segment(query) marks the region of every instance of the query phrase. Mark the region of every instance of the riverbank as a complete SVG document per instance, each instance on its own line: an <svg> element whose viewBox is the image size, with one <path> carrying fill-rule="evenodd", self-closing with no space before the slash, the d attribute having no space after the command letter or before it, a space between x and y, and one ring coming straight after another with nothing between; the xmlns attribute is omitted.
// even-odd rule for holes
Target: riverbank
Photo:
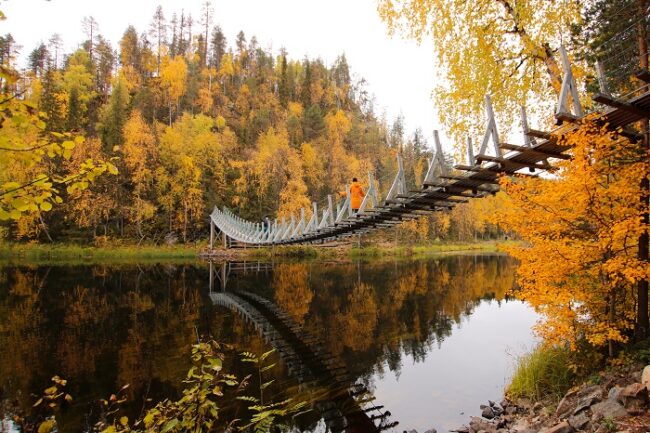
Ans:
<svg viewBox="0 0 650 433"><path fill-rule="evenodd" d="M489 401L477 408L482 415L469 418L469 423L452 430L459 433L565 433L583 432L610 433L616 432L644 433L650 430L650 353L646 348L628 354L603 370L589 374L582 373L583 380L577 380L567 364L560 366L564 355L542 350L538 350L525 357L524 364L519 364L505 397L499 404Z"/></svg>
<svg viewBox="0 0 650 433"><path fill-rule="evenodd" d="M147 245L143 246L133 245L121 245L100 247L69 244L0 244L0 261L15 264L27 263L32 264L63 263L71 264L80 263L117 263L127 261L189 261L198 258L201 247L194 245L161 246Z"/></svg>
<svg viewBox="0 0 650 433"><path fill-rule="evenodd" d="M322 246L285 246L250 248L228 249L219 248L202 252L203 256L217 260L271 259L276 258L347 258L351 259L400 258L415 258L426 257L449 253L470 252L496 252L507 243L495 241L484 241L482 242L454 243L436 243L413 245L396 245L392 243L385 243L379 242L359 247L353 243L341 243Z"/></svg>
<svg viewBox="0 0 650 433"><path fill-rule="evenodd" d="M113 263L139 261L192 261L200 258L224 261L290 259L358 259L363 260L381 258L417 258L451 253L472 252L497 252L504 243L492 241L463 243L436 243L416 245L400 245L379 242L359 247L352 243L341 243L322 246L288 246L237 248L226 249L220 248L208 250L205 243L175 245L130 245L98 246L70 244L38 244L34 243L24 244L15 243L9 244L0 244L0 262L19 264L76 263Z"/></svg>

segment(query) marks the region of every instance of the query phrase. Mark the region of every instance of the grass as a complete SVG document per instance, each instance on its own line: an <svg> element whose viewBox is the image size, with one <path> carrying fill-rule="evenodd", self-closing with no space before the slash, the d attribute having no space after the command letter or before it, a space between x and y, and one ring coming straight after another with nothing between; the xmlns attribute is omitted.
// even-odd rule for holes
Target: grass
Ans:
<svg viewBox="0 0 650 433"><path fill-rule="evenodd" d="M198 258L201 251L205 249L206 244L195 244L170 246L162 245L142 245L124 244L96 246L60 243L49 244L27 243L0 243L0 263L27 264L47 264L51 263L64 264L114 263L176 261L190 261ZM409 258L421 258L449 253L470 251L479 252L494 252L499 249L496 241L465 243L437 243L405 246L372 241L366 246L359 248L355 246L324 247L304 245L255 248L223 251L223 259L245 259L268 260L273 258L294 259L327 259L331 258L342 259Z"/></svg>
<svg viewBox="0 0 650 433"><path fill-rule="evenodd" d="M549 398L556 400L563 396L571 386L575 378L574 374L570 369L570 354L569 349L553 347L538 346L533 351L518 358L515 373L505 393L511 398L526 398L536 401L544 400Z"/></svg>
<svg viewBox="0 0 650 433"><path fill-rule="evenodd" d="M369 246L360 248L354 247L349 251L352 258L391 257L424 257L434 255L438 255L442 253L468 251L495 252L498 250L498 244L492 240L488 242L454 243L438 243L408 246L390 246L386 247L376 246Z"/></svg>
<svg viewBox="0 0 650 433"><path fill-rule="evenodd" d="M66 263L127 262L135 260L141 261L195 259L198 255L200 247L193 245L163 246L147 245L142 246L128 245L104 246L100 247L71 244L0 244L0 261L11 263Z"/></svg>
<svg viewBox="0 0 650 433"><path fill-rule="evenodd" d="M283 246L274 248L270 247L254 248L247 251L245 256L256 259L270 259L274 257L293 258L297 258L301 259L323 257L323 252L316 247L310 246L296 246L292 245L290 246Z"/></svg>

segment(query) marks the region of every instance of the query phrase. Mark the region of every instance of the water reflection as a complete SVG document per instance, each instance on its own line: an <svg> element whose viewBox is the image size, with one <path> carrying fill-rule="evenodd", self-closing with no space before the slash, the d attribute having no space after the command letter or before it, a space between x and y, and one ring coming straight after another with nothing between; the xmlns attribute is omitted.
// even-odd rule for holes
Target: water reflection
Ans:
<svg viewBox="0 0 650 433"><path fill-rule="evenodd" d="M405 356L421 363L483 299L504 300L514 281L514 263L505 256L459 256L435 260L362 263L345 263L207 264L175 266L0 267L0 397L6 414L16 410L29 411L33 400L30 394L38 394L56 373L69 379L69 391L76 399L61 415L61 431L89 431L97 418L92 404L129 382L130 404L124 409L131 418L139 414L146 400L177 396L189 363L189 347L201 334L260 354L276 346L279 360L275 383L269 388L270 396L299 395L318 402L317 411L298 420L300 430L355 428L368 431L371 425L381 428L393 423L380 402L371 402L376 380L389 370L399 377ZM226 368L239 374L242 367L232 361Z"/></svg>

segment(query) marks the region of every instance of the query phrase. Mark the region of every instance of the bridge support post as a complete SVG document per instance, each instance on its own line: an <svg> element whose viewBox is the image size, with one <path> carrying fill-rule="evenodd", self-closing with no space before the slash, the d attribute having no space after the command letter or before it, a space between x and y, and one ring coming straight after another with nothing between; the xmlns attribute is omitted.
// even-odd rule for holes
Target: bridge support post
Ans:
<svg viewBox="0 0 650 433"><path fill-rule="evenodd" d="M228 238L225 232L222 231L221 234L222 241L223 243L223 247L224 249L228 249L229 247Z"/></svg>
<svg viewBox="0 0 650 433"><path fill-rule="evenodd" d="M213 248L215 232L215 228L214 223L211 218L209 223L210 227L210 231L209 248L211 251Z"/></svg>
<svg viewBox="0 0 650 433"><path fill-rule="evenodd" d="M214 279L214 275L213 262L211 259L209 262L209 293L212 293L213 289Z"/></svg>

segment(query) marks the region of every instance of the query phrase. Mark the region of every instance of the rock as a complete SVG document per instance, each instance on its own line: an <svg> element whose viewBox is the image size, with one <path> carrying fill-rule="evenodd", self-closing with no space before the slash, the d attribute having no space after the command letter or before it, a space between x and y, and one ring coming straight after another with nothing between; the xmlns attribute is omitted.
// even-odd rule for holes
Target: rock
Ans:
<svg viewBox="0 0 650 433"><path fill-rule="evenodd" d="M650 390L650 365L647 365L643 370L641 376L641 382L646 388Z"/></svg>
<svg viewBox="0 0 650 433"><path fill-rule="evenodd" d="M505 407L505 413L508 415L512 415L517 413L517 407L515 406L509 406Z"/></svg>
<svg viewBox="0 0 650 433"><path fill-rule="evenodd" d="M491 419L495 417L495 414L492 408L490 407L485 407L482 412L482 417L489 419Z"/></svg>
<svg viewBox="0 0 650 433"><path fill-rule="evenodd" d="M598 385L592 385L578 391L576 394L579 397L585 398L589 398L593 397L601 399L602 397L602 390L600 386Z"/></svg>
<svg viewBox="0 0 650 433"><path fill-rule="evenodd" d="M622 390L618 396L618 399L630 414L639 414L643 412L648 402L648 391L645 385L641 383L634 383L629 385Z"/></svg>
<svg viewBox="0 0 650 433"><path fill-rule="evenodd" d="M488 400L488 402L489 406L493 407L495 406L495 402L494 401Z"/></svg>
<svg viewBox="0 0 650 433"><path fill-rule="evenodd" d="M584 411L576 415L569 416L568 422L574 429L579 430L583 430L590 423L590 419Z"/></svg>
<svg viewBox="0 0 650 433"><path fill-rule="evenodd" d="M614 386L609 390L607 398L611 400L618 400L618 397L623 388L618 386Z"/></svg>
<svg viewBox="0 0 650 433"><path fill-rule="evenodd" d="M623 406L617 402L612 400L606 400L591 406L592 416L592 421L601 419L606 418L614 418L612 419L623 417L627 415L627 412Z"/></svg>
<svg viewBox="0 0 650 433"><path fill-rule="evenodd" d="M534 404L532 408L534 413L540 412L543 407L542 403L538 402Z"/></svg>
<svg viewBox="0 0 650 433"><path fill-rule="evenodd" d="M482 404L478 407L482 410L484 409L489 406Z"/></svg>
<svg viewBox="0 0 650 433"><path fill-rule="evenodd" d="M525 418L521 418L516 421L514 425L511 426L511 430L515 431L516 432L523 432L532 428L529 422Z"/></svg>
<svg viewBox="0 0 650 433"><path fill-rule="evenodd" d="M469 433L470 430L468 426L462 425L464 426L459 427L455 429L450 430L450 432L463 433Z"/></svg>
<svg viewBox="0 0 650 433"><path fill-rule="evenodd" d="M575 395L575 390L566 394L562 399L558 405L555 412L555 416L559 418L564 418L574 411L575 407L574 397Z"/></svg>
<svg viewBox="0 0 650 433"><path fill-rule="evenodd" d="M470 428L476 432L480 431L484 431L490 433L496 432L497 427L489 421L486 421L481 418L477 417L472 417L470 421Z"/></svg>
<svg viewBox="0 0 650 433"><path fill-rule="evenodd" d="M492 407L493 413L494 411L495 416L499 416L499 415L503 414L504 410L498 406L496 406L496 405Z"/></svg>
<svg viewBox="0 0 650 433"><path fill-rule="evenodd" d="M557 424L552 427L540 430L540 433L569 433L573 432L573 427L566 421L564 421L558 424Z"/></svg>
<svg viewBox="0 0 650 433"><path fill-rule="evenodd" d="M580 400L576 406L573 412L574 416L575 415L589 408L596 403L600 402L600 398L590 395Z"/></svg>
<svg viewBox="0 0 650 433"><path fill-rule="evenodd" d="M500 401L500 406L505 409L506 408L510 405L510 402L506 399L504 399Z"/></svg>
<svg viewBox="0 0 650 433"><path fill-rule="evenodd" d="M435 428L431 428L431 429L425 431L424 433L437 433L437 430Z"/></svg>

